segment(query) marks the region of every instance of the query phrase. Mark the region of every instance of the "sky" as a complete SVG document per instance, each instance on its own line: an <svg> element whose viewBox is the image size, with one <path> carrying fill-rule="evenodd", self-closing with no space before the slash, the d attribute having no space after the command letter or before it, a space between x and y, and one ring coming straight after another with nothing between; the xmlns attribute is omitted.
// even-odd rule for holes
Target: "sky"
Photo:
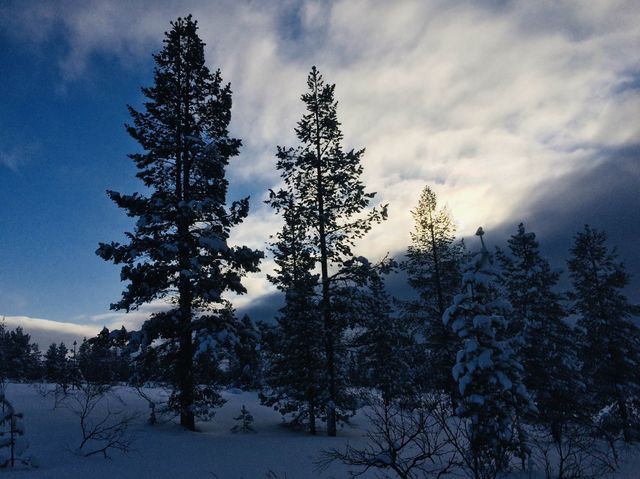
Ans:
<svg viewBox="0 0 640 479"><path fill-rule="evenodd" d="M94 255L99 241L121 240L133 222L106 197L106 189L130 193L141 189L129 154L139 149L125 131L128 104L140 109L143 99L139 87L152 85L153 53L159 50L171 20L192 13L199 23L209 67L220 70L233 89L231 134L243 140L241 154L229 165L230 200L250 195L251 215L232 235L232 242L262 249L280 222L263 200L280 179L275 168L276 145L296 146L294 128L304 109L300 100L311 65L316 65L328 83L335 83L346 149L365 147L363 180L378 202L389 204L389 218L358 244L358 253L376 261L388 252L399 259L410 242L411 214L423 186L430 185L455 218L460 236L470 236L482 224L489 245L503 245L520 221L537 234L543 250L556 267L563 268L573 236L586 223L605 230L633 277L627 294L640 302L640 2L615 0L514 2L493 0L467 1L424 0L262 1L230 0L144 1L0 1L0 314L19 324L81 336L105 326L134 328L161 304L153 304L129 315L108 310L123 290L118 268ZM246 278L247 295L232 299L237 308L258 317L271 314L279 302L266 278L274 263L267 257L260 273ZM406 286L396 277L392 290L401 295Z"/></svg>

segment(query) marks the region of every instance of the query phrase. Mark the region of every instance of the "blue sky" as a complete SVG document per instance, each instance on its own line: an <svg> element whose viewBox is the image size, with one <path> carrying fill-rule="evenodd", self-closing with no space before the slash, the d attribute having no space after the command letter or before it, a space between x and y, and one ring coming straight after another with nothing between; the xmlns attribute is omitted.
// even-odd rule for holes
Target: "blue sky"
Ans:
<svg viewBox="0 0 640 479"><path fill-rule="evenodd" d="M640 234L640 121L640 6L634 1L554 2L475 2L350 0L330 2L308 1L34 1L0 1L0 310L0 314L98 326L137 325L157 304L127 318L107 311L122 289L117 268L94 255L98 241L118 240L131 223L106 197L105 189L130 192L139 188L131 161L125 155L138 147L125 133L126 104L141 106L140 86L150 85L153 65L150 54L161 48L162 35L173 18L192 12L199 21L210 67L219 68L234 90L232 133L244 141L243 151L230 167L231 199L248 194L253 198L250 218L232 237L239 243L262 248L279 221L262 202L268 188L278 185L274 154L276 146L294 144L293 128L301 112L300 96L311 65L316 64L336 89L347 147L365 147L365 181L390 208L390 219L360 244L360 252L373 258L403 251L409 241L410 213L423 186L430 183L456 219L461 235L469 235L482 223L490 243L501 244L521 220L536 233L556 265L562 267L573 234L586 222L607 230L635 278L629 294L640 299L640 257L635 245ZM247 279L249 295L235 300L239 307L259 310L270 303L274 290L264 279L273 264L267 259L262 273Z"/></svg>
<svg viewBox="0 0 640 479"><path fill-rule="evenodd" d="M81 314L95 314L105 309L105 298L118 294L118 271L106 265L93 254L97 241L111 237L128 227L128 220L110 204L104 193L106 188L129 189L136 187L133 169L125 154L135 146L123 132L123 124L127 119L125 104L140 101L137 85L148 82L151 62L144 62L146 67L138 69L124 68L119 62L104 58L92 62L90 76L66 81L61 74L57 61L66 52L62 32L53 32L51 41L37 47L24 40L11 38L5 33L0 36L3 70L2 89L5 93L0 112L0 132L4 157L0 175L2 211L0 298L4 315L27 315L68 321Z"/></svg>

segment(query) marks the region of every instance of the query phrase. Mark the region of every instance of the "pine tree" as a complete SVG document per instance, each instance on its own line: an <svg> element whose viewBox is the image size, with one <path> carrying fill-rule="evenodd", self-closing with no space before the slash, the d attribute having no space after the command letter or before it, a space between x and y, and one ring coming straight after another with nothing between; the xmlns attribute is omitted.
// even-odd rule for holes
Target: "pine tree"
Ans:
<svg viewBox="0 0 640 479"><path fill-rule="evenodd" d="M51 343L44 356L45 376L49 381L55 380L57 375L58 363L57 346L55 343Z"/></svg>
<svg viewBox="0 0 640 479"><path fill-rule="evenodd" d="M640 419L637 414L637 404L640 399L640 330L631 319L640 315L640 309L630 304L623 292L630 280L622 262L618 261L616 249L609 250L604 232L585 225L584 230L576 235L570 253L568 266L573 285L574 308L579 317L577 325L583 332L583 342L580 352L583 368L583 375L588 382L588 387L595 412L609 408L604 425L613 432L622 432L625 440L630 441L640 437Z"/></svg>
<svg viewBox="0 0 640 479"><path fill-rule="evenodd" d="M461 417L470 419L470 447L476 469L499 471L505 467L506 459L513 450L521 454L526 450L523 441L522 431L516 419L536 409L522 381L523 366L517 360L512 342L508 337L507 332L509 319L512 314L512 308L508 301L499 294L500 276L482 239L484 233L480 227L478 233L482 242L482 249L474 255L463 271L462 292L454 297L452 306L448 308L443 317L444 323L452 328L462 342L462 349L458 352L453 372L461 397L455 413Z"/></svg>
<svg viewBox="0 0 640 479"><path fill-rule="evenodd" d="M497 257L503 269L502 279L509 301L513 308L509 323L510 336L517 336L518 355L521 359L524 369L523 381L538 406L538 421L549 427L555 440L559 442L563 425L579 416L582 408L578 401L585 389L580 379L579 363L575 353L572 330L564 321L566 314L561 302L563 298L555 291L561 272L552 270L548 261L541 256L535 234L527 231L521 222L516 233L508 241L510 255L498 250Z"/></svg>
<svg viewBox="0 0 640 479"><path fill-rule="evenodd" d="M29 334L24 333L23 329L19 327L12 331L8 331L3 323L0 323L0 379L7 378L18 381L23 380L32 380L37 378L41 375L40 366L40 352L37 344L31 342L31 338Z"/></svg>
<svg viewBox="0 0 640 479"><path fill-rule="evenodd" d="M24 428L22 423L23 413L16 413L12 404L7 399L3 391L0 391L0 468L9 467L13 468L17 463L28 466L31 465L31 458L25 454L29 444L21 438L24 436Z"/></svg>
<svg viewBox="0 0 640 479"><path fill-rule="evenodd" d="M352 248L355 240L364 236L374 224L386 219L387 206L372 209L364 214L375 193L367 193L360 177L363 170L360 162L365 150L343 152L342 143L343 137L337 117L337 103L334 98L335 85L326 85L317 69L313 67L307 79L308 91L300 97L307 108L295 131L301 145L296 148L278 148L278 168L284 181L286 192L293 193L300 205L302 218L308 235L307 243L313 248L312 255L314 262L319 266L320 308L323 320L328 397L327 408L329 436L336 436L336 411L345 395L345 385L341 383L338 371L338 358L339 344L343 332L334 315L332 303L332 285L334 277L348 275L347 262L353 258ZM271 197L271 204L277 207L279 194Z"/></svg>
<svg viewBox="0 0 640 479"><path fill-rule="evenodd" d="M358 326L363 329L356 339L358 359L358 377L361 385L374 389L380 392L383 403L389 405L391 401L411 399L416 392L416 364L415 360L417 349L413 336L413 329L405 317L399 315L394 312L391 298L385 289L383 277L376 271L372 271L363 299L363 304L361 308L362 320Z"/></svg>
<svg viewBox="0 0 640 479"><path fill-rule="evenodd" d="M267 278L285 294L285 304L276 320L278 325L268 334L263 334L263 346L265 350L265 387L261 394L262 403L271 406L285 415L294 414L293 425L306 424L311 433L316 434L316 421L323 413L323 407L326 403L326 385L323 373L325 361L322 332L323 326L315 290L318 278L312 271L314 267L313 250L309 245L305 225L301 216L301 209L292 196L280 191L279 206L284 219L283 228L276 236L270 248L277 266L274 274ZM274 205L275 193L271 198Z"/></svg>
<svg viewBox="0 0 640 479"><path fill-rule="evenodd" d="M148 344L158 338L164 339L163 348L171 351L171 361L175 369L175 403L179 410L181 426L193 430L195 426L193 407L196 396L193 361L196 350L193 338L218 321L223 292L229 291L241 294L246 292L240 280L246 272L257 271L261 253L245 247L230 247L227 242L231 228L242 221L248 213L248 197L233 203L229 209L225 206L228 183L224 175L229 159L238 154L241 141L228 136L231 104L231 88L223 84L220 71L213 73L205 66L204 45L198 36L196 22L189 16L171 23L172 29L166 35L164 48L155 56L154 86L142 90L147 99L144 113L128 107L134 123L126 128L145 152L130 155L139 170L137 174L149 192L147 196L137 193L126 195L109 190L108 196L131 217L137 218L134 232L126 234L130 243L101 243L96 253L104 259L122 265L121 278L129 283L120 300L111 309L128 311L151 301L168 297L175 299L176 307L154 315L144 326L143 343Z"/></svg>
<svg viewBox="0 0 640 479"><path fill-rule="evenodd" d="M231 432L236 433L255 433L256 431L252 425L254 418L246 408L243 404L239 415L233 418L233 419L241 423L236 425L231 428Z"/></svg>
<svg viewBox="0 0 640 479"><path fill-rule="evenodd" d="M407 260L403 264L409 283L418 294L420 300L409 303L409 312L421 322L429 356L427 373L430 386L436 390L446 391L453 397L457 388L452 380L450 372L454 364L455 353L459 346L455 334L442 323L442 316L460 288L461 275L460 270L464 249L464 243L455 241L455 226L446 208L438 208L437 196L429 186L425 186L421 194L417 207L412 213L415 223L415 228L411 235L412 243L407 252Z"/></svg>
<svg viewBox="0 0 640 479"><path fill-rule="evenodd" d="M45 372L47 379L59 385L65 395L72 381L72 369L70 366L68 357L68 350L65 344L62 342L57 345L52 343L45 354Z"/></svg>
<svg viewBox="0 0 640 479"><path fill-rule="evenodd" d="M261 376L261 367L259 346L260 342L259 332L255 325L249 316L245 314L238 325L237 340L233 345L233 353L231 359L230 372L232 381L236 386L250 389L254 389L260 386Z"/></svg>
<svg viewBox="0 0 640 479"><path fill-rule="evenodd" d="M119 381L128 381L130 374L130 368L125 346L128 339L128 333L124 328L111 332L105 326L95 337L83 340L76 355L76 362L83 378L89 382L99 384L109 384Z"/></svg>

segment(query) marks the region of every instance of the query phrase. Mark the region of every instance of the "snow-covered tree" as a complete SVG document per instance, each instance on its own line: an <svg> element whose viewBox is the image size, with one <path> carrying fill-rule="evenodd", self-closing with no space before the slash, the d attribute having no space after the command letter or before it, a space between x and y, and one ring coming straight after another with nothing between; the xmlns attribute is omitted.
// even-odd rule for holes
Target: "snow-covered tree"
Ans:
<svg viewBox="0 0 640 479"><path fill-rule="evenodd" d="M284 220L283 228L276 236L270 248L277 266L274 274L268 277L285 295L285 304L276 320L277 326L263 335L263 347L265 354L265 386L261 394L262 402L273 407L284 415L293 414L293 424L306 424L313 435L316 431L316 421L321 417L326 406L326 392L324 370L325 358L322 317L318 310L318 302L315 291L317 276L312 272L315 263L312 250L307 241L306 227L301 217L301 211L291 194L280 192L281 210Z"/></svg>
<svg viewBox="0 0 640 479"><path fill-rule="evenodd" d="M580 355L583 366L583 376L588 384L589 398L595 411L604 412L603 425L609 432L622 433L626 442L640 438L640 419L637 413L637 405L640 398L640 330L632 320L640 314L640 309L630 303L624 294L624 288L629 284L630 278L623 265L618 259L616 250L607 248L605 233L587 225L575 236L568 263L568 267L573 285L574 310L579 316L577 325L583 333Z"/></svg>
<svg viewBox="0 0 640 479"><path fill-rule="evenodd" d="M498 471L505 468L509 455L515 452L522 455L526 450L524 433L518 422L518 418L535 411L535 407L522 381L523 368L515 354L514 346L507 333L513 310L507 299L500 296L499 290L500 276L482 239L483 231L480 227L477 232L482 242L482 247L463 269L462 292L454 297L453 304L444 313L443 322L452 328L462 343L462 349L458 352L452 373L458 384L460 397L455 414L469 420L470 451L477 470Z"/></svg>
<svg viewBox="0 0 640 479"><path fill-rule="evenodd" d="M345 385L340 382L337 353L343 332L334 314L332 303L332 285L335 278L349 274L347 264L354 256L352 250L355 240L362 237L371 229L372 225L386 219L387 207L367 209L375 193L367 193L360 178L363 170L361 160L364 150L344 151L342 145L343 136L337 116L337 103L334 98L335 85L326 85L317 69L313 67L307 79L308 91L300 97L307 108L295 131L301 145L296 148L278 148L277 165L285 184L283 191L293 195L300 209L300 217L304 223L312 259L319 268L320 310L322 314L326 367L328 434L332 436L336 435L336 407L340 407L341 397L345 397ZM273 206L280 210L281 195L274 193L270 201Z"/></svg>
<svg viewBox="0 0 640 479"><path fill-rule="evenodd" d="M582 409L578 401L584 391L584 385L580 379L580 369L571 328L564 321L567 314L562 304L562 296L555 292L561 272L552 270L548 261L541 256L535 234L527 231L521 222L516 233L508 241L510 255L499 250L496 255L502 267L502 282L513 309L509 323L510 336L517 336L518 353L524 368L524 383L536 402L539 412L536 419L549 428L555 440L559 442L564 424L578 418Z"/></svg>
<svg viewBox="0 0 640 479"><path fill-rule="evenodd" d="M420 196L417 207L412 212L415 224L411 237L412 242L407 251L407 259L403 264L410 285L418 294L419 300L409 302L408 307L410 315L416 317L421 324L429 356L425 372L431 389L446 391L454 397L456 388L450 373L458 346L457 338L450 329L443 324L442 317L446 309L451 303L455 294L460 290L461 274L460 270L464 251L464 243L455 241L455 225L447 209L438 207L437 196L429 186L425 186Z"/></svg>
<svg viewBox="0 0 640 479"><path fill-rule="evenodd" d="M128 283L120 301L112 305L112 309L128 311L155 300L169 297L176 307L157 313L144 325L142 334L136 336L145 346L158 339L169 355L175 370L175 404L179 411L181 425L189 429L195 429L194 406L197 392L194 377L194 354L199 350L193 338L204 335L197 343L214 345L215 339L209 334L225 306L222 294L226 291L241 294L246 291L240 280L245 273L256 271L262 254L244 246L234 247L227 244L231 228L241 222L248 214L248 198L233 202L230 208L226 207L227 184L225 169L230 159L238 154L241 140L229 137L228 128L231 117L231 88L223 83L220 72L211 73L205 64L204 44L198 36L196 22L189 16L175 20L166 36L163 49L155 55L154 86L141 89L147 99L142 113L129 106L133 124L127 126L128 133L142 146L143 152L131 154L145 188L145 194L135 193L131 195L108 191L109 198L136 220L134 231L126 233L128 243L101 243L96 253L104 259L122 265L121 278Z"/></svg>

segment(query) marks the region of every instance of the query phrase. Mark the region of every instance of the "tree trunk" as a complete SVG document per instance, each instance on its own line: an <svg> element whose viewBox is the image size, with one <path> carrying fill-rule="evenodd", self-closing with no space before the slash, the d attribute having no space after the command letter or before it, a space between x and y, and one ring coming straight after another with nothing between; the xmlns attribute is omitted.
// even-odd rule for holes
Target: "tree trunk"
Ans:
<svg viewBox="0 0 640 479"><path fill-rule="evenodd" d="M334 334L330 300L328 269L328 258L326 240L326 232L324 204L324 195L320 127L317 109L319 104L316 85L315 93L316 121L316 136L315 140L316 154L317 194L321 264L322 298L322 307L325 331L325 342L329 396L327 407L327 436L337 436L337 424L335 407L336 403L337 391L334 356Z"/></svg>
<svg viewBox="0 0 640 479"><path fill-rule="evenodd" d="M190 280L184 272L191 270L190 255L189 221L185 216L184 208L190 198L190 168L187 147L183 138L187 133L183 124L183 110L188 113L189 109L189 97L184 95L181 102L178 129L176 168L177 225L178 241L178 254L180 266L180 276L178 288L179 318L179 348L177 364L178 388L181 426L192 431L195 431L195 419L193 411L194 395L195 390L193 366L193 347L191 327L192 317L192 294Z"/></svg>

